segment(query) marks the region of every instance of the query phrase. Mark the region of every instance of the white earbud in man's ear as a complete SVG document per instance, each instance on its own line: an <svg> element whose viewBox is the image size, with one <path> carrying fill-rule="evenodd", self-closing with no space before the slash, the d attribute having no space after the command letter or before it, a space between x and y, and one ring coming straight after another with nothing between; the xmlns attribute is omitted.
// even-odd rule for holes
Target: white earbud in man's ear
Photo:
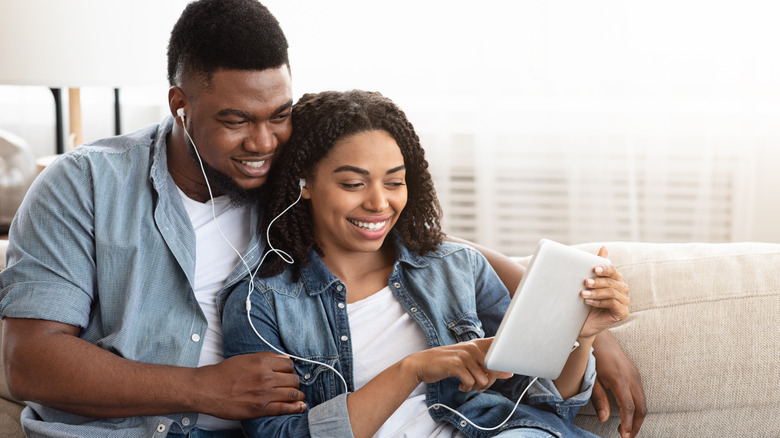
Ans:
<svg viewBox="0 0 780 438"><path fill-rule="evenodd" d="M182 119L182 123L183 121L184 123L185 115L183 107L181 107L177 109L177 115Z"/></svg>

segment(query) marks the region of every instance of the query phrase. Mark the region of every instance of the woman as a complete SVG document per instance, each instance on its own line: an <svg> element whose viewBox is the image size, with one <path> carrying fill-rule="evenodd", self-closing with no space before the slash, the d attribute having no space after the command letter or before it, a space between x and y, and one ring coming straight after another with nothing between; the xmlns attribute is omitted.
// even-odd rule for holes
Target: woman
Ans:
<svg viewBox="0 0 780 438"><path fill-rule="evenodd" d="M414 437L511 436L593 436L570 423L580 407L587 402L595 376L591 346L595 335L628 314L627 287L613 267L603 265L601 276L590 280L583 295L592 309L578 339L581 347L572 352L560 376L555 382L485 370L484 356L510 301L508 292L484 258L468 246L443 241L438 203L421 144L401 109L377 93L353 91L306 94L293 108L295 129L287 146L280 152L266 193L270 207L262 230L268 229L269 245L286 251L285 257L271 256L260 268L259 278L249 278L234 289L227 299L222 316L225 357L262 351L278 351L303 359L295 362L309 409L301 414L253 419L243 423L248 436L405 436ZM496 428L507 418L530 381L529 393L504 425Z"/></svg>

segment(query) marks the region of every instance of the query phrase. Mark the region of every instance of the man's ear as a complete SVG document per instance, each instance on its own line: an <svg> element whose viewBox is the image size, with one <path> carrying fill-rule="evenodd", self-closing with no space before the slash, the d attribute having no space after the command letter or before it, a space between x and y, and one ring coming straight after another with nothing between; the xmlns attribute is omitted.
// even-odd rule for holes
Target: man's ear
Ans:
<svg viewBox="0 0 780 438"><path fill-rule="evenodd" d="M169 88L168 97L169 109L172 116L174 116L176 122L181 124L181 120L177 114L178 109L185 107L187 102L185 96L183 92L178 86L173 86Z"/></svg>

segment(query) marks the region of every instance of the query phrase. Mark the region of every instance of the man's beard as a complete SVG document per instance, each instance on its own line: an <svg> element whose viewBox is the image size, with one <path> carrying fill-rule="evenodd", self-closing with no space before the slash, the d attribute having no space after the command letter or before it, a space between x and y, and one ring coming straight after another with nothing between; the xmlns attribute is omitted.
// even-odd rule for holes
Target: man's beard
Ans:
<svg viewBox="0 0 780 438"><path fill-rule="evenodd" d="M198 155L191 141L188 141L190 156L195 160L196 164L202 163L203 168L208 179L212 186L212 190L216 189L228 197L231 202L231 207L239 207L247 205L258 205L261 191L261 187L250 189L245 189L241 187L231 178L225 174L215 169L202 160L198 160Z"/></svg>

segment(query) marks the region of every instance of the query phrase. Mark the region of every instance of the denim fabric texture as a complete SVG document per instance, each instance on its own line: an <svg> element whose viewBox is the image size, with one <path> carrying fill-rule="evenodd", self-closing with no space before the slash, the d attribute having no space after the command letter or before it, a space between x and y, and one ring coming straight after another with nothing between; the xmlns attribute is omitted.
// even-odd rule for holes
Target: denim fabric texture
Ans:
<svg viewBox="0 0 780 438"><path fill-rule="evenodd" d="M296 360L295 365L309 410L301 414L261 418L243 422L245 432L252 437L280 436L313 437L351 436L345 393L353 391L352 358L345 285L329 271L316 254L312 254L312 264L303 268L300 281L292 282L289 270L271 278L254 278L255 289L250 297L252 322L261 336L275 346L292 355L328 364L338 370L346 379L347 389L335 373L321 365ZM398 255L388 285L405 310L421 327L430 348L494 335L510 301L506 288L481 254L469 247L445 242L438 250L422 255L409 252L394 235ZM509 429L524 427L540 429L559 437L593 436L570 423L577 412L589 399L595 377L595 360L591 354L581 393L564 401L550 380L542 379L534 383L510 421L503 428L488 432L475 428L445 409L431 409L434 420L451 423L470 437L489 437ZM498 382L486 393L458 391L458 380L453 378L427 385L426 404L441 403L456 409L476 424L486 427L496 426L509 415L517 398L532 379L525 376L517 376ZM247 319L246 303L249 285L248 278L232 290L225 302L223 312L223 342L226 356L271 350L254 332Z"/></svg>
<svg viewBox="0 0 780 438"><path fill-rule="evenodd" d="M53 320L82 328L81 338L124 358L141 362L189 367L197 366L207 322L194 296L192 287L195 267L195 234L174 182L167 170L166 137L174 121L169 117L163 122L127 135L98 141L69 151L44 170L32 185L11 226L6 270L0 272L0 316ZM22 423L27 436L90 437L139 437L166 436L169 431L185 433L196 424L197 414L192 413L164 416L98 420L72 415L30 402L22 416ZM259 237L254 235L244 258L252 265L259 261ZM244 276L246 269L240 264L233 271L225 286L232 286ZM252 217L253 230L257 225L257 212Z"/></svg>
<svg viewBox="0 0 780 438"><path fill-rule="evenodd" d="M243 434L240 430L220 431L215 431L195 428L186 433L170 433L166 436L169 438L244 438Z"/></svg>

